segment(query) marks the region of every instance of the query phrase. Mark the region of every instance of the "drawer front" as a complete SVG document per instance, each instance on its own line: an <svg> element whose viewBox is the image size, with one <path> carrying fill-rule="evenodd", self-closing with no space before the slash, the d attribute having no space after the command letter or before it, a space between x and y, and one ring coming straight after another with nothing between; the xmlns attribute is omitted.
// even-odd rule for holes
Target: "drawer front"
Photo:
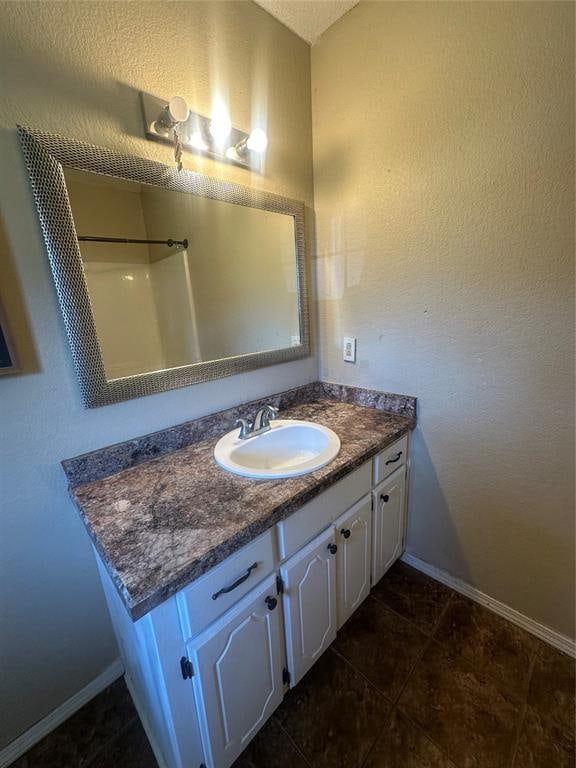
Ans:
<svg viewBox="0 0 576 768"><path fill-rule="evenodd" d="M372 470L371 462L369 461L339 481L277 525L280 556L282 560L288 558L335 520L364 495L370 491Z"/></svg>
<svg viewBox="0 0 576 768"><path fill-rule="evenodd" d="M408 443L408 435L405 435L383 451L374 458L374 486L390 475L397 469L406 463L407 459Z"/></svg>
<svg viewBox="0 0 576 768"><path fill-rule="evenodd" d="M184 639L187 640L197 634L236 603L263 579L274 570L275 562L274 529L271 529L254 541L229 557L196 581L189 587L178 593L176 597Z"/></svg>

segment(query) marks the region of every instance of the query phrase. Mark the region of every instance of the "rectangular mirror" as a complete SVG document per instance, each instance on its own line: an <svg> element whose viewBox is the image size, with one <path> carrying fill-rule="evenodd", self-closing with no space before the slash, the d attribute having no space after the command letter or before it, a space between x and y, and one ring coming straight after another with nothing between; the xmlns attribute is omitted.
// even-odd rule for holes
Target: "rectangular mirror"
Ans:
<svg viewBox="0 0 576 768"><path fill-rule="evenodd" d="M199 382L309 355L307 297L302 203L153 163L48 134L20 129L20 134L67 330L86 406L91 407Z"/></svg>

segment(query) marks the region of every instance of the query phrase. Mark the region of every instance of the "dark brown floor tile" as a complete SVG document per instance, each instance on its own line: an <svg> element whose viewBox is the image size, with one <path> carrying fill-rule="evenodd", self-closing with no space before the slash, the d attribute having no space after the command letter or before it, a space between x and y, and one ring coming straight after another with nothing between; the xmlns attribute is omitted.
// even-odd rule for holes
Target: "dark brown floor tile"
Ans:
<svg viewBox="0 0 576 768"><path fill-rule="evenodd" d="M447 609L434 636L436 640L467 660L481 673L490 677L495 684L522 698L526 696L530 666L539 641L528 633L478 604L456 594Z"/></svg>
<svg viewBox="0 0 576 768"><path fill-rule="evenodd" d="M373 596L401 615L410 620L427 633L432 632L453 591L422 573L411 567L401 562L397 562L374 587L372 591Z"/></svg>
<svg viewBox="0 0 576 768"><path fill-rule="evenodd" d="M417 728L410 723L403 715L395 711L381 736L372 750L363 768L455 768L454 764Z"/></svg>
<svg viewBox="0 0 576 768"><path fill-rule="evenodd" d="M513 768L574 768L576 761L574 737L568 734L542 717L537 711L528 707L522 727Z"/></svg>
<svg viewBox="0 0 576 768"><path fill-rule="evenodd" d="M520 704L514 697L500 690L487 678L474 671L471 666L435 642L432 642L417 665L400 698L399 707L414 722L421 726L430 738L461 768L504 768L508 766L521 709Z"/></svg>
<svg viewBox="0 0 576 768"><path fill-rule="evenodd" d="M333 647L344 656L377 687L389 700L394 701L399 694L414 664L428 641L427 637L412 624L390 610L370 596L347 622L339 633Z"/></svg>
<svg viewBox="0 0 576 768"><path fill-rule="evenodd" d="M549 646L542 644L537 654L528 694L528 704L568 733L575 735L575 660Z"/></svg>
<svg viewBox="0 0 576 768"><path fill-rule="evenodd" d="M96 756L94 760L89 764L89 768L159 768L143 728L139 720L134 720L130 726L110 745Z"/></svg>
<svg viewBox="0 0 576 768"><path fill-rule="evenodd" d="M295 689L291 690L277 712L278 720L314 768L360 768L380 732L389 710L389 705L383 696L346 662L330 649L317 662Z"/></svg>
<svg viewBox="0 0 576 768"><path fill-rule="evenodd" d="M30 768L30 765L28 761L28 753L27 753L18 759L14 762L10 764L10 768Z"/></svg>
<svg viewBox="0 0 576 768"><path fill-rule="evenodd" d="M248 747L235 762L231 768L309 768L307 764L298 752L280 725L277 719L273 716L256 736Z"/></svg>
<svg viewBox="0 0 576 768"><path fill-rule="evenodd" d="M137 715L124 682L123 677L89 702L63 724L27 752L29 766L46 768L83 768L95 754L115 737Z"/></svg>

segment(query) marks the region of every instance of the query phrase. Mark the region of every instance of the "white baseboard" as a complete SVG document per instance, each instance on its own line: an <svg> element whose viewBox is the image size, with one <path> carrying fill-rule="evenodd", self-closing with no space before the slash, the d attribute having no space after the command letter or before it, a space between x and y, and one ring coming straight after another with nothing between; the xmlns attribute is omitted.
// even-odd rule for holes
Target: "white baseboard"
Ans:
<svg viewBox="0 0 576 768"><path fill-rule="evenodd" d="M501 602L489 596L465 582L452 576L446 572L406 552L401 557L402 561L478 603L561 651L576 658L576 642L564 635L530 618Z"/></svg>
<svg viewBox="0 0 576 768"><path fill-rule="evenodd" d="M96 678L49 714L18 737L6 747L0 751L0 768L5 768L15 761L33 746L61 724L83 706L121 676L124 672L122 661L118 658Z"/></svg>

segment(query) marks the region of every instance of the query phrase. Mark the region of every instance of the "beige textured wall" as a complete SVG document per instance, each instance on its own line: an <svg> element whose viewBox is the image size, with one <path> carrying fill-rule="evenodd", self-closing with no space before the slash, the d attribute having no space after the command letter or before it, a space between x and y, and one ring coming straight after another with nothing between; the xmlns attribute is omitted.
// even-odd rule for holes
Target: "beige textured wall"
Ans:
<svg viewBox="0 0 576 768"><path fill-rule="evenodd" d="M415 436L408 551L564 634L574 637L574 385L574 4L551 2L471 3L361 2L323 36L312 50L313 122L320 318L321 375L326 379L413 393L420 398L420 425ZM358 336L358 364L341 362L341 336Z"/></svg>
<svg viewBox="0 0 576 768"><path fill-rule="evenodd" d="M138 89L164 96L181 95L198 111L210 112L212 88L218 83L229 100L233 122L246 129L252 123L252 111L265 111L270 142L265 175L252 177L247 171L186 155L185 166L312 203L311 121L309 47L252 3L88 2L0 3L0 225L1 289L26 374L0 379L0 625L0 748L89 682L115 658L117 653L86 534L67 496L65 479L58 462L64 458L317 378L317 363L314 358L91 411L83 410L15 128L20 123L168 163L172 162L169 148L143 140Z"/></svg>

